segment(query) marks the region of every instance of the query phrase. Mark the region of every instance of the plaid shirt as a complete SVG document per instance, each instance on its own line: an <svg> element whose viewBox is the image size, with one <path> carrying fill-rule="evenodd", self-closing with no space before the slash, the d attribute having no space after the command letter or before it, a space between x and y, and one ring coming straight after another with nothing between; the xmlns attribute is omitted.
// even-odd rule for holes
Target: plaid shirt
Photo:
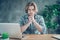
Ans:
<svg viewBox="0 0 60 40"><path fill-rule="evenodd" d="M25 34L46 34L47 32L46 31L46 27L43 17L39 15L35 14L34 18L36 21L36 22L40 24L42 28L42 32L39 32L36 27L35 27L33 23L31 24L30 25L26 30L27 31L22 32ZM26 24L27 24L28 20L28 15L27 14L21 17L20 16L19 24L20 22L20 26L22 26Z"/></svg>

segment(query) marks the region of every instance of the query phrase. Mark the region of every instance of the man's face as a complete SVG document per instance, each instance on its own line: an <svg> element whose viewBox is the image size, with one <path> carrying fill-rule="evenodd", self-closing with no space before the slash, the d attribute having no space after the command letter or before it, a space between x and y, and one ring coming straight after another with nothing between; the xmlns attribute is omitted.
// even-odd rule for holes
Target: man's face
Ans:
<svg viewBox="0 0 60 40"><path fill-rule="evenodd" d="M28 10L28 14L29 16L33 16L35 14L35 10L34 6L29 6Z"/></svg>

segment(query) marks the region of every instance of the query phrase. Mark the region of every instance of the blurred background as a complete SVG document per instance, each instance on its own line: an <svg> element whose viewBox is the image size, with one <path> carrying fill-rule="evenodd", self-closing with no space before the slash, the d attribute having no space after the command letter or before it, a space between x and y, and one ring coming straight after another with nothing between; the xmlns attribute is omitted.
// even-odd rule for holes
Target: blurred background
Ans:
<svg viewBox="0 0 60 40"><path fill-rule="evenodd" d="M27 3L31 1L33 1L37 4L39 12L38 13L38 14L43 16L45 21L46 26L49 34L60 34L60 0L0 0L0 23L18 23L20 18L20 16L24 15L25 14L26 14L24 9Z"/></svg>

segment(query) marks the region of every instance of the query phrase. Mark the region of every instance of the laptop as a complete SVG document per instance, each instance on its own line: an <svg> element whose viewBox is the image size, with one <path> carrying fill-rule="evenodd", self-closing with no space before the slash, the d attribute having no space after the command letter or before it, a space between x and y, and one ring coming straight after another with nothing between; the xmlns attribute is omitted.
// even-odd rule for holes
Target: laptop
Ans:
<svg viewBox="0 0 60 40"><path fill-rule="evenodd" d="M20 26L20 24L16 23L0 23L0 34L1 34L5 32L7 32L8 33L10 38L22 38L22 34Z"/></svg>

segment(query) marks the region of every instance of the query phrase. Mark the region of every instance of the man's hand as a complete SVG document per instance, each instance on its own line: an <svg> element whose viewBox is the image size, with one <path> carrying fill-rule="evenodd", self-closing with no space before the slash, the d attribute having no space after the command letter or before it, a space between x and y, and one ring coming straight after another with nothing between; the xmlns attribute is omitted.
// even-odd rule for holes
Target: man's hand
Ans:
<svg viewBox="0 0 60 40"><path fill-rule="evenodd" d="M35 22L34 16L31 16L32 22Z"/></svg>
<svg viewBox="0 0 60 40"><path fill-rule="evenodd" d="M29 16L28 19L29 21L27 22L32 23L33 21L33 23L37 21L34 19L34 16Z"/></svg>
<svg viewBox="0 0 60 40"><path fill-rule="evenodd" d="M28 18L28 23L32 23L32 19L30 15Z"/></svg>
<svg viewBox="0 0 60 40"><path fill-rule="evenodd" d="M34 16L29 16L28 18L30 23L31 21L31 23L34 22L32 23L36 22L34 18Z"/></svg>
<svg viewBox="0 0 60 40"><path fill-rule="evenodd" d="M42 32L42 28L41 25L38 24L34 18L34 16L29 16L29 22L33 23L31 22L33 22L35 26L38 30L38 31Z"/></svg>

